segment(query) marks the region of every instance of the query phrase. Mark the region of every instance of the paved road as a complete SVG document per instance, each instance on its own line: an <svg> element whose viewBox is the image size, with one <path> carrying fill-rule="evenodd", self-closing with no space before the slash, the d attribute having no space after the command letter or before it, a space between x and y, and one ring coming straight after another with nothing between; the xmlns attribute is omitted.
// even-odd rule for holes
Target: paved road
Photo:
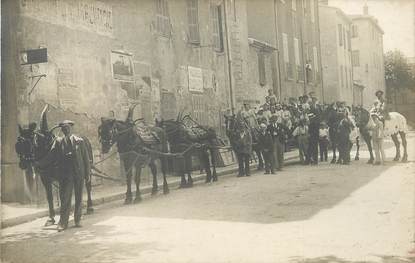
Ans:
<svg viewBox="0 0 415 263"><path fill-rule="evenodd" d="M410 139L410 162L404 164L389 162L384 166L365 165L365 159L348 166L332 165L325 163L314 166L291 166L276 175L265 175L257 173L248 178L227 177L210 185L198 185L191 189L173 191L170 195L145 199L141 204L125 206L118 202L99 207L94 215L84 217L82 229L72 228L62 233L40 227L46 219L41 219L25 224L2 230L1 250L3 262L86 262L290 262L409 262L414 247L415 176L415 139L412 133ZM394 156L393 148L388 148L387 155ZM367 158L367 152L363 151L362 156Z"/></svg>

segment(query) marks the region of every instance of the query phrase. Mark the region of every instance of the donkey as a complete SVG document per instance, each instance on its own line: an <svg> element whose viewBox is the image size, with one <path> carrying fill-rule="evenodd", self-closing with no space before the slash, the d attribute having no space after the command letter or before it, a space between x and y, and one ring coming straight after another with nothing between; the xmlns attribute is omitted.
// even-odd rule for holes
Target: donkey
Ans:
<svg viewBox="0 0 415 263"><path fill-rule="evenodd" d="M121 162L123 162L126 174L127 187L125 204L132 204L132 198L131 184L132 180L132 169L135 168L135 173L134 178L136 186L136 196L133 203L137 203L141 201L140 185L141 175L141 170L145 165L149 165L153 176L152 194L155 195L158 191L157 174L157 170L155 162L158 158L161 162L161 169L163 176L163 193L168 194L169 190L166 178L167 162L166 157L159 154L151 153L147 150L147 147L156 151L163 153L168 153L168 148L167 139L164 130L158 127L145 127L148 133L153 140L146 142L137 129L136 122L140 120L133 121L133 111L137 104L134 104L129 109L126 121L109 118L101 118L101 124L98 129L98 133L102 148L102 153L108 153L112 146L116 143Z"/></svg>
<svg viewBox="0 0 415 263"><path fill-rule="evenodd" d="M35 174L39 174L42 183L46 191L46 195L49 209L49 217L44 226L49 226L55 224L55 211L53 201L53 197L52 188L53 182L59 180L59 165L56 154L54 152L55 148L53 147L56 137L53 132L59 126L56 126L49 130L47 120L47 115L48 105L46 105L41 114L40 129L36 131L37 123L30 123L26 129L19 125L19 135L15 147L16 152L19 158L19 167L27 173L35 172ZM92 188L90 179L85 181L87 193L87 213L89 214L93 212L91 192ZM90 162L93 163L93 159L92 148L90 142L86 137L82 137L86 144Z"/></svg>

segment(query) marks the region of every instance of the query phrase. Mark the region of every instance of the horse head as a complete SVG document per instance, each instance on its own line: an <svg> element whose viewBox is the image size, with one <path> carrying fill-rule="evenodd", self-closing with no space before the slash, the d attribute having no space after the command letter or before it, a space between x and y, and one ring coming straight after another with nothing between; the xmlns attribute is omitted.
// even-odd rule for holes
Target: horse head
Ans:
<svg viewBox="0 0 415 263"><path fill-rule="evenodd" d="M48 106L47 104L41 114L40 125L40 130L36 130L37 126L35 122L30 123L27 128L23 128L20 124L18 125L19 135L16 142L15 147L16 152L18 155L20 160L19 165L21 169L27 169L31 165L33 161L38 160L48 153L50 150L55 137L52 131L58 127L56 126L50 130L48 129L46 111L47 113Z"/></svg>
<svg viewBox="0 0 415 263"><path fill-rule="evenodd" d="M101 124L98 128L98 137L101 144L101 150L103 154L108 153L112 146L115 142L116 127L115 126L116 120L112 118L108 118L102 117L101 120Z"/></svg>
<svg viewBox="0 0 415 263"><path fill-rule="evenodd" d="M356 125L360 128L366 127L366 126L370 120L370 114L367 110L362 107L358 106L360 107L355 107L353 111L353 115L355 118Z"/></svg>

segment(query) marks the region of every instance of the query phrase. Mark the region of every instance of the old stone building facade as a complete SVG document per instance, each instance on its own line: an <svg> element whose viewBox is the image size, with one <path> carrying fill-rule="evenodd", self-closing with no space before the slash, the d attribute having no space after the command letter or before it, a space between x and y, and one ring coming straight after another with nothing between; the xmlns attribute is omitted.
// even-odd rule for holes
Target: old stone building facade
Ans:
<svg viewBox="0 0 415 263"><path fill-rule="evenodd" d="M385 81L383 49L383 31L374 17L369 14L367 5L365 6L362 15L352 15L348 16L352 19L352 28L351 33L353 76L354 82L358 85L363 86L360 96L361 104L367 108L371 106L375 98L375 91L380 90L385 91Z"/></svg>
<svg viewBox="0 0 415 263"><path fill-rule="evenodd" d="M351 20L344 12L337 8L321 3L319 7L320 18L322 62L324 73L323 77L325 101L330 103L338 101L344 101L349 105L355 104L354 103L353 70L351 60L352 47L351 44Z"/></svg>
<svg viewBox="0 0 415 263"><path fill-rule="evenodd" d="M201 124L213 126L221 137L225 137L223 126L223 115L229 109L238 110L245 101L255 105L262 103L268 89L273 89L280 98L297 97L305 92L314 91L322 98L320 53L318 31L318 9L316 0L293 1L271 0L250 1L246 0L130 0L121 1L111 0L20 0L16 1L3 1L2 12L4 21L2 33L2 157L2 201L24 201L30 193L27 187L30 180L19 168L14 146L18 135L17 124L27 125L30 121L38 121L41 110L46 103L51 105L49 115L51 125L65 119L73 119L76 123L76 132L88 136L92 141L96 158L102 158L96 132L102 116L114 116L118 119L124 119L129 106L137 102L135 117L143 117L149 124L160 118L168 119L175 118L180 110L189 113ZM33 65L22 65L23 51L47 47L47 62ZM115 157L102 168L115 174L120 174L119 160ZM256 10L263 10L267 14L255 13L252 7L257 5Z"/></svg>

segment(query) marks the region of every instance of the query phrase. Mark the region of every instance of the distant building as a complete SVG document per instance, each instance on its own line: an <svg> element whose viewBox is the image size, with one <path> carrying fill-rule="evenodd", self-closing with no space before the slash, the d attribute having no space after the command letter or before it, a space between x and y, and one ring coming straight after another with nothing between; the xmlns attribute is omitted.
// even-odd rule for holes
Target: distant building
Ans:
<svg viewBox="0 0 415 263"><path fill-rule="evenodd" d="M355 83L364 87L361 95L362 105L365 107L369 107L372 105L375 98L375 91L380 90L385 91L384 57L383 44L383 36L384 32L374 17L369 15L367 5L365 5L363 9L363 15L351 15L349 16L352 20L351 40L352 52L353 78Z"/></svg>
<svg viewBox="0 0 415 263"><path fill-rule="evenodd" d="M347 105L357 104L354 100L354 96L353 73L351 57L352 52L351 39L351 19L341 10L335 7L328 6L326 2L320 2L319 8L320 18L320 28L321 50L322 65L324 73L323 75L324 95L325 102L346 101Z"/></svg>

